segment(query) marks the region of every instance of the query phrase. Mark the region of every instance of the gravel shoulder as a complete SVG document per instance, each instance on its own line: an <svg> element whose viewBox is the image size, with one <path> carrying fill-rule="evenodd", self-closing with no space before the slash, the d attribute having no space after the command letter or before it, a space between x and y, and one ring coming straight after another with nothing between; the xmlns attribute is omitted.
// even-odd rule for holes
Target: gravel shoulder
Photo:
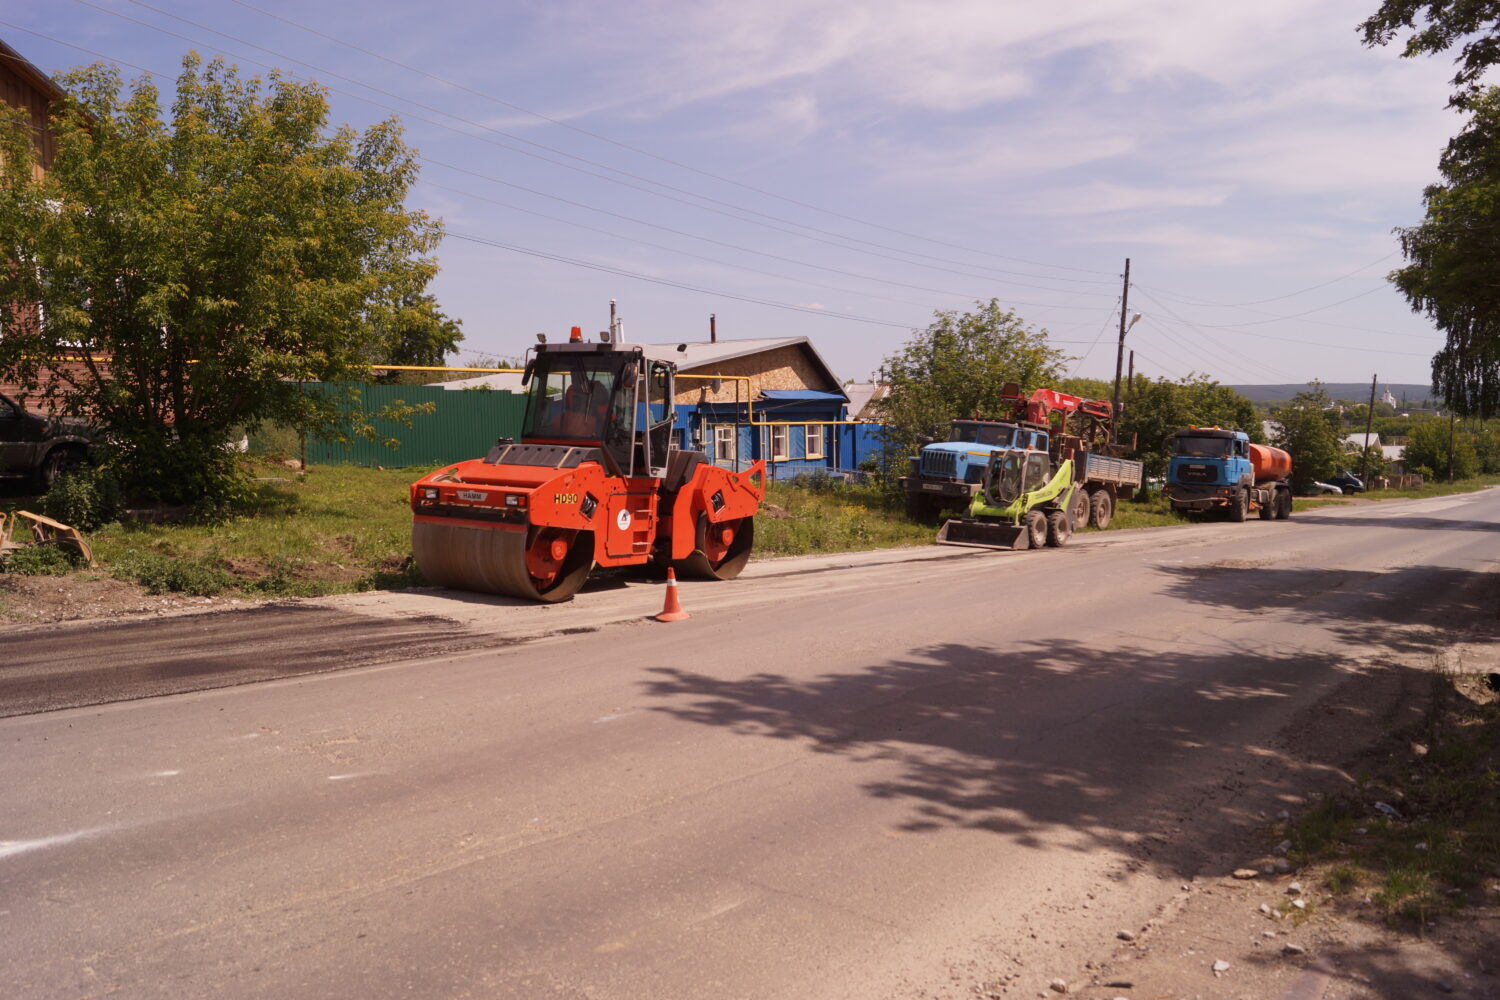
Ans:
<svg viewBox="0 0 1500 1000"><path fill-rule="evenodd" d="M1208 861L1201 874L1181 884L1179 894L1141 927L1120 927L1114 940L1080 968L1028 982L1036 992L994 990L989 996L1082 994L1086 996L1208 1000L1384 1000L1430 996L1500 999L1500 875L1492 872L1479 887L1480 902L1420 922L1387 920L1372 896L1375 886L1340 887L1336 867L1327 862L1298 865L1287 859L1284 835L1292 824L1325 797L1355 788L1379 770L1409 766L1412 733L1425 724L1434 693L1433 676L1441 672L1455 679L1457 688L1479 688L1500 663L1500 645L1491 634L1477 640L1475 630L1492 634L1500 586L1490 584L1485 619L1466 622L1439 604L1432 617L1455 636L1430 665L1374 665L1353 675L1308 710L1286 731L1285 753L1322 769L1323 778L1278 802L1262 803L1248 835Z"/></svg>

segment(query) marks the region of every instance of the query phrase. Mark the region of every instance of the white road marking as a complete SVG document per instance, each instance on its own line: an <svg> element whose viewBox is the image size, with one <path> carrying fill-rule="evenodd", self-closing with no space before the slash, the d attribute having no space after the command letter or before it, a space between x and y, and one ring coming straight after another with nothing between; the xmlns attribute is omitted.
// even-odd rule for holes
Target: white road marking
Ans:
<svg viewBox="0 0 1500 1000"><path fill-rule="evenodd" d="M110 826L100 826L48 837L25 840L0 840L0 859L38 850L59 846L99 833L112 829Z"/></svg>

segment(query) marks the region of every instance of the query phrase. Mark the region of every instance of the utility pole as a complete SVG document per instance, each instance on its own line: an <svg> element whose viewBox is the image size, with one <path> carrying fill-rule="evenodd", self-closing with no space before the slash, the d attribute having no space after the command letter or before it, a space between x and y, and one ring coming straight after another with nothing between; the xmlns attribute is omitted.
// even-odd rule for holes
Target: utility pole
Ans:
<svg viewBox="0 0 1500 1000"><path fill-rule="evenodd" d="M1112 400L1112 418L1110 430L1110 443L1116 443L1121 414L1120 405L1120 393L1122 373L1124 362L1124 345L1127 328L1129 279L1130 273L1130 259L1126 257L1123 279L1117 352L1117 361Z"/></svg>
<svg viewBox="0 0 1500 1000"><path fill-rule="evenodd" d="M1128 398L1135 391L1134 380L1134 356L1135 352L1132 349L1129 353L1128 369L1125 392Z"/></svg>
<svg viewBox="0 0 1500 1000"><path fill-rule="evenodd" d="M1373 418L1373 409L1378 375L1372 375L1372 382L1369 405L1367 413L1367 427L1362 452L1362 456L1360 480L1367 492L1370 488L1367 478L1367 474L1370 440Z"/></svg>

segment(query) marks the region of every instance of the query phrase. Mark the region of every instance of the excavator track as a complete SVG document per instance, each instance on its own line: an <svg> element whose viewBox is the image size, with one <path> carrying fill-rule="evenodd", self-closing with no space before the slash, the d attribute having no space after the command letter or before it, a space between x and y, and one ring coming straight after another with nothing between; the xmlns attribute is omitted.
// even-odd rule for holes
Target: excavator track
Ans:
<svg viewBox="0 0 1500 1000"><path fill-rule="evenodd" d="M571 599L579 591L592 568L593 540L582 532L571 538L542 535L546 529L514 530L418 520L413 523L412 544L415 564L429 583L454 589L502 595L532 601L556 603Z"/></svg>

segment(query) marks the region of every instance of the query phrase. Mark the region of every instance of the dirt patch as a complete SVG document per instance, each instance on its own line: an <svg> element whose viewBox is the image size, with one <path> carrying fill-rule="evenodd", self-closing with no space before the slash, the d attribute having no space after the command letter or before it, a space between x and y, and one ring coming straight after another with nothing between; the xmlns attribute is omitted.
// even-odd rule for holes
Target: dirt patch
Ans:
<svg viewBox="0 0 1500 1000"><path fill-rule="evenodd" d="M76 573L66 576L26 576L0 573L0 622L34 624L173 612L195 608L241 606L249 602L219 597L202 598L173 594L150 596L140 586L99 574Z"/></svg>
<svg viewBox="0 0 1500 1000"><path fill-rule="evenodd" d="M1492 795L1500 761L1500 742L1476 736L1475 726L1494 724L1496 646L1486 643L1449 646L1431 671L1390 666L1365 668L1305 711L1285 733L1283 752L1324 768L1326 782L1303 790L1303 803L1261 818L1261 825L1218 857L1143 927L1121 927L1115 948L1076 971L1066 991L1087 996L1211 1000L1383 1000L1412 997L1500 998L1500 878L1489 839L1473 843L1462 864L1437 864L1444 840L1493 836L1483 798L1451 794L1451 786L1469 781L1474 796Z"/></svg>

